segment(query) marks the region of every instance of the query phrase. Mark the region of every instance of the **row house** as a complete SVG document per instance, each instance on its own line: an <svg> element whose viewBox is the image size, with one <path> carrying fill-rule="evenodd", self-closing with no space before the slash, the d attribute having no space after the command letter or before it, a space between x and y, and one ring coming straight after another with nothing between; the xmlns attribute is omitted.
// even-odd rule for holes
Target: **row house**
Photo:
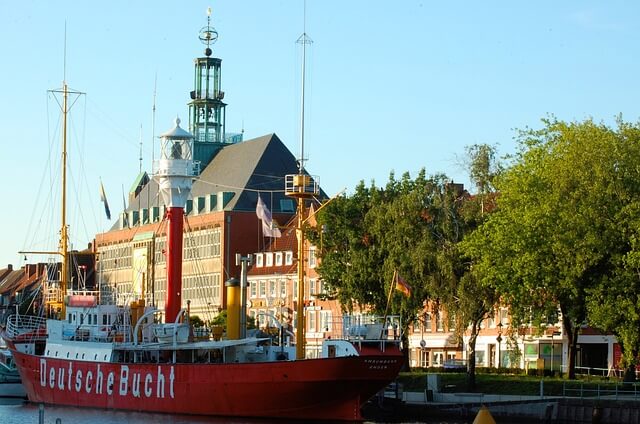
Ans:
<svg viewBox="0 0 640 424"><path fill-rule="evenodd" d="M14 313L18 307L21 313L26 314L53 316L59 312L63 300L60 296L60 292L56 287L60 279L60 270L61 266L60 262L51 261L32 264L28 263L15 270L10 263L6 268L0 270L0 322L5 322L8 315ZM76 290L86 290L91 291L95 289L94 259L91 245L84 251L74 251L70 253L70 288Z"/></svg>
<svg viewBox="0 0 640 424"><path fill-rule="evenodd" d="M560 322L548 325L541 331L531 326L512 328L507 307L499 307L491 316L481 322L479 334L476 340L476 366L530 369L543 369L556 372L566 372L568 364L568 341ZM433 311L430 304L414 321L409 333L410 366L419 368L456 366L465 364L468 359L470 334L468 330L460 338L447 318L446 310ZM604 333L585 325L580 331L578 338L576 365L579 372L604 375L609 375L618 372L621 355L621 348L614 335Z"/></svg>

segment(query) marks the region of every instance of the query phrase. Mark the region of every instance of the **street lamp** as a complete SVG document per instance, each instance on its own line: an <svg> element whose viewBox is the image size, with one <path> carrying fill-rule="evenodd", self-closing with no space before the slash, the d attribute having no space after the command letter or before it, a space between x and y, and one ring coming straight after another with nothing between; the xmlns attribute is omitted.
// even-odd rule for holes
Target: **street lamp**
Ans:
<svg viewBox="0 0 640 424"><path fill-rule="evenodd" d="M553 374L554 368L553 370L555 352L554 341L554 336L557 336L561 334L560 332L556 331L552 331L551 336L551 372L553 376Z"/></svg>
<svg viewBox="0 0 640 424"><path fill-rule="evenodd" d="M497 324L498 331L498 335L496 339L497 343L497 366L499 369L501 365L500 350L502 338L502 331L503 325L501 321Z"/></svg>
<svg viewBox="0 0 640 424"><path fill-rule="evenodd" d="M553 370L554 352L554 333L552 330L551 337L551 373L553 376Z"/></svg>

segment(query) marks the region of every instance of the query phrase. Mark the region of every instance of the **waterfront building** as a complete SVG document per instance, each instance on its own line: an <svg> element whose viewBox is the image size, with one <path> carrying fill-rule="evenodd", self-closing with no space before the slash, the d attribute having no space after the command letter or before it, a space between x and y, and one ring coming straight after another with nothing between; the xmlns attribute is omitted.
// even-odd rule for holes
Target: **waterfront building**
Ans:
<svg viewBox="0 0 640 424"><path fill-rule="evenodd" d="M286 325L286 336L291 336L291 342L295 341L298 297L297 288L297 243L294 219L281 228L282 237L270 239L263 249L255 251L253 263L248 273L247 314L254 319L257 326L262 328L275 326L270 317L275 318ZM344 312L337 300L328 297L322 280L316 270L318 263L317 248L307 240L305 244L304 282L305 302L304 306L305 322L305 357L313 358L318 356L323 340L334 337L341 332L341 318Z"/></svg>
<svg viewBox="0 0 640 424"><path fill-rule="evenodd" d="M183 257L183 304L188 304L192 315L198 315L204 320L212 320L226 305L225 281L232 277L240 277L240 269L235 260L235 254L247 255L261 250L264 243L260 222L256 215L256 204L260 195L277 222L286 222L296 213L296 202L284 193L286 175L298 173L296 158L274 133L249 140L243 140L242 134L230 134L225 131L226 109L221 80L221 59L212 57L211 46L218 33L209 25L201 31L200 38L207 45L203 56L194 60L194 87L189 93L189 110L188 129L194 140L193 158L197 166L191 171L196 177L185 210ZM95 249L98 259L98 272L104 288L110 286L119 303L142 299L160 309L164 308L166 294L165 227L159 227L166 209L159 194L158 183L147 172L140 172L130 190L126 207L111 230L95 237ZM169 132L188 133L178 125Z"/></svg>

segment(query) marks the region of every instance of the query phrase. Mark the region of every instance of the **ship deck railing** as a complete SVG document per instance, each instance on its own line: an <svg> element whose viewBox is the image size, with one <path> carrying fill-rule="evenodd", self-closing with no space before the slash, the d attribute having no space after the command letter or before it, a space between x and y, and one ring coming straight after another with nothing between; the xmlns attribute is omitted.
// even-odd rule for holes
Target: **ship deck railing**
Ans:
<svg viewBox="0 0 640 424"><path fill-rule="evenodd" d="M13 314L7 318L6 332L7 336L14 342L33 342L47 339L46 338L46 318L40 316Z"/></svg>
<svg viewBox="0 0 640 424"><path fill-rule="evenodd" d="M342 339L352 341L396 341L400 339L401 322L400 316L354 315L344 315L323 324L322 338Z"/></svg>
<svg viewBox="0 0 640 424"><path fill-rule="evenodd" d="M79 325L62 322L62 340L88 341L93 342L103 342L126 343L130 343L132 340L131 334L132 330L132 326L124 324L115 324L109 325L101 324L88 324L84 323Z"/></svg>

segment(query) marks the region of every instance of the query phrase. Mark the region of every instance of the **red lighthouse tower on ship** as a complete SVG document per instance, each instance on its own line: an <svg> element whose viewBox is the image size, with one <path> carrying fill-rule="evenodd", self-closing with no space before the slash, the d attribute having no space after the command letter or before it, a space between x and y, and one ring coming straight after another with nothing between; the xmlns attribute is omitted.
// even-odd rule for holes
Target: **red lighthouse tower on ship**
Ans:
<svg viewBox="0 0 640 424"><path fill-rule="evenodd" d="M174 128L160 136L161 144L160 159L154 162L154 179L158 181L159 190L166 208L165 216L167 220L167 247L166 251L167 275L167 295L165 307L165 323L175 323L181 308L182 272L182 257L184 208L192 186L193 180L198 174L198 164L193 161L193 135L180 127L180 119L176 118Z"/></svg>

